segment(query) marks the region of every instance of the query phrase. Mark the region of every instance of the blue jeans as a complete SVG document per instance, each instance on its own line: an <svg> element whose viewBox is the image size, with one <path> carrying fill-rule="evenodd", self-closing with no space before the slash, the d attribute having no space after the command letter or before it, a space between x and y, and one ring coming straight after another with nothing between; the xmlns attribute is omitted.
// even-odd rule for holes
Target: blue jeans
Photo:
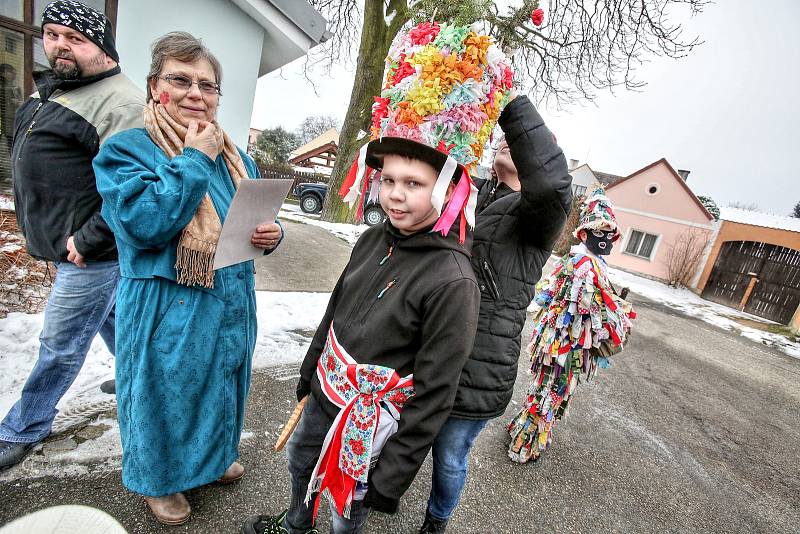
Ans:
<svg viewBox="0 0 800 534"><path fill-rule="evenodd" d="M303 533L312 528L315 500L321 497L317 494L308 505L304 504L307 490L311 475L319 457L326 434L333 421L323 410L312 394L309 396L301 418L286 447L292 490L290 505L283 527L291 534ZM353 500L349 519L340 516L331 502L332 534L357 534L361 532L367 520L369 509L363 506L363 500Z"/></svg>
<svg viewBox="0 0 800 534"><path fill-rule="evenodd" d="M119 272L118 263L114 261L102 262L89 262L84 269L68 262L56 262L57 274L45 310L43 328L39 338L40 342L39 357L23 388L20 400L13 406L0 425L0 440L21 443L37 443L49 435L57 412L56 406L78 375L93 340L98 331L113 355L115 350L114 309Z"/></svg>
<svg viewBox="0 0 800 534"><path fill-rule="evenodd" d="M435 519L444 520L449 520L458 504L465 484L468 470L468 455L477 436L487 424L489 420L472 420L449 417L442 427L434 441L432 448L433 466L432 486L428 504L428 510Z"/></svg>

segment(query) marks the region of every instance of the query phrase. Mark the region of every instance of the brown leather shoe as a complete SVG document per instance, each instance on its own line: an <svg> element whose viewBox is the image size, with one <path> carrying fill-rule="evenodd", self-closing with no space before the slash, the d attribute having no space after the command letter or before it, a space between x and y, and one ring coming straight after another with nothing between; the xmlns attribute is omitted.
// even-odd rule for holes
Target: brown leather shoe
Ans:
<svg viewBox="0 0 800 534"><path fill-rule="evenodd" d="M245 470L243 466L239 463L235 461L226 470L218 482L222 484L229 484L237 481L241 479L245 474Z"/></svg>
<svg viewBox="0 0 800 534"><path fill-rule="evenodd" d="M161 497L145 497L143 498L155 517L160 523L168 525L179 525L188 521L191 514L191 508L185 496L181 493L177 493Z"/></svg>

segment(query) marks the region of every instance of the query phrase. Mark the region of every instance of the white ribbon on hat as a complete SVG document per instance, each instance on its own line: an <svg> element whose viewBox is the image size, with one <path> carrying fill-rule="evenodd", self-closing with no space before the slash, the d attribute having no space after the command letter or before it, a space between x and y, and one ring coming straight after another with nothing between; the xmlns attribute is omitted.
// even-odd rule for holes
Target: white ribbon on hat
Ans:
<svg viewBox="0 0 800 534"><path fill-rule="evenodd" d="M472 183L470 183L470 193L467 204L464 211L465 217L469 226L473 229L475 226L475 216L477 204L477 200L478 190L476 186Z"/></svg>
<svg viewBox="0 0 800 534"><path fill-rule="evenodd" d="M448 156L446 161L436 181L431 197L432 203L438 214L441 215L448 187L451 182L452 177L457 167L457 163L452 157Z"/></svg>
<svg viewBox="0 0 800 534"><path fill-rule="evenodd" d="M358 164L356 177L353 184L343 199L344 202L349 204L351 208L358 200L361 194L362 184L365 175L366 167L366 161L365 163L367 148L369 143L365 143L359 151L357 161Z"/></svg>

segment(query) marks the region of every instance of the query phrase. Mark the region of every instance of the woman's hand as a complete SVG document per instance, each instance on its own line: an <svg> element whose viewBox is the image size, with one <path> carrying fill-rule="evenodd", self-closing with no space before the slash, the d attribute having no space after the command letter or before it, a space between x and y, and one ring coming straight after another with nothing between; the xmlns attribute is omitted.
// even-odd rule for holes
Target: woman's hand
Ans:
<svg viewBox="0 0 800 534"><path fill-rule="evenodd" d="M184 143L185 147L190 147L200 151L207 155L210 159L215 160L220 153L222 149L217 137L217 131L216 127L213 123L206 121L199 121L192 120L189 124Z"/></svg>
<svg viewBox="0 0 800 534"><path fill-rule="evenodd" d="M257 227L251 238L251 242L255 247L270 250L276 247L282 236L282 229L277 223L273 222L263 223Z"/></svg>

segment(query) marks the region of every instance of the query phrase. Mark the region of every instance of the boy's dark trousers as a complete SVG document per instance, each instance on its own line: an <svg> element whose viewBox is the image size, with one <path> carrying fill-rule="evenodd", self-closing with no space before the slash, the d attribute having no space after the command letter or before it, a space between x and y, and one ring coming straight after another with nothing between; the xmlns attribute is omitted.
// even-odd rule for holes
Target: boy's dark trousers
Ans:
<svg viewBox="0 0 800 534"><path fill-rule="evenodd" d="M314 504L319 494L307 504L304 503L310 478L320 454L325 437L333 421L323 410L313 395L309 395L299 423L286 446L292 490L291 501L283 527L291 534L302 534L312 528ZM337 534L357 534L362 532L370 509L362 506L363 501L353 501L349 519L340 516L333 505L330 506L332 519L332 533Z"/></svg>

